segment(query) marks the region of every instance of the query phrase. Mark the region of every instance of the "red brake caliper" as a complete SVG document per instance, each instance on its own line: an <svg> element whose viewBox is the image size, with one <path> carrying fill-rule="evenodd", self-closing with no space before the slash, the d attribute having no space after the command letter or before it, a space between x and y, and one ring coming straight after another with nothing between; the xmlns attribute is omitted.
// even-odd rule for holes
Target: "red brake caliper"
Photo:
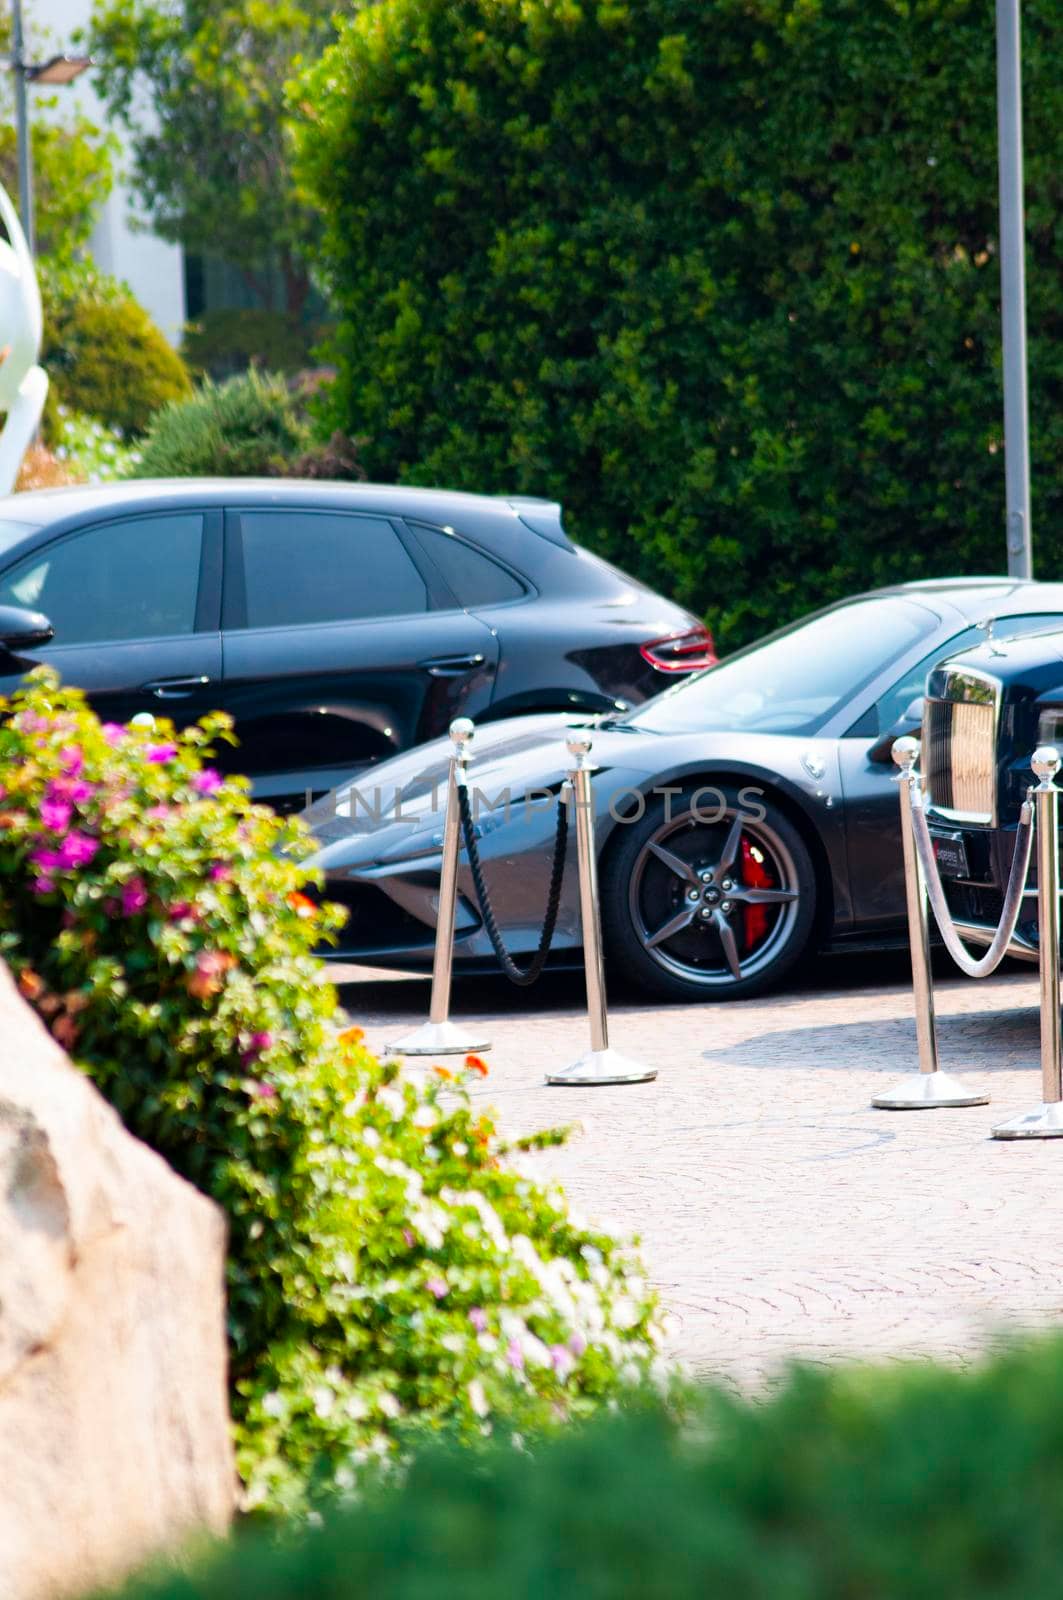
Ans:
<svg viewBox="0 0 1063 1600"><path fill-rule="evenodd" d="M741 840L741 849L744 884L753 888L773 887L772 880L762 861L757 860L753 853L753 847L744 835ZM769 908L761 905L748 905L743 908L745 947L749 952L767 932L769 920Z"/></svg>

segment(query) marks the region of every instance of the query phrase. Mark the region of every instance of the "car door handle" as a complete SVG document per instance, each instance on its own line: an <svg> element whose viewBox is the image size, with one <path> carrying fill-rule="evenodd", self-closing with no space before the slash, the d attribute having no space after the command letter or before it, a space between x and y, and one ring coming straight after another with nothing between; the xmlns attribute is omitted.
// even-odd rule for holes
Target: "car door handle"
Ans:
<svg viewBox="0 0 1063 1600"><path fill-rule="evenodd" d="M440 678L462 676L484 665L486 658L482 652L441 656L423 661L418 664L432 676Z"/></svg>
<svg viewBox="0 0 1063 1600"><path fill-rule="evenodd" d="M210 685L211 679L208 675L167 678L149 681L141 686L142 691L151 693L158 699L173 699L186 698L196 690Z"/></svg>

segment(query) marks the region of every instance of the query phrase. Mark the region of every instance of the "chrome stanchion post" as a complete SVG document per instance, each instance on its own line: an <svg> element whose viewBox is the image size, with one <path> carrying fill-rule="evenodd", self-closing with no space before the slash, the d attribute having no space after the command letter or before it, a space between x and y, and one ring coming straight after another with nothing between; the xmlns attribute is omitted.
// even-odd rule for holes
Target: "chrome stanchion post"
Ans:
<svg viewBox="0 0 1063 1600"><path fill-rule="evenodd" d="M470 719L460 718L451 723L449 732L455 748L450 762L443 834L436 940L434 952L429 1021L388 1046L388 1053L415 1056L479 1052L490 1048L490 1042L482 1030L450 1022L449 1015L460 839L458 787L467 782L468 747L475 730Z"/></svg>
<svg viewBox="0 0 1063 1600"><path fill-rule="evenodd" d="M1061 1077L1060 932L1059 792L1054 782L1062 762L1057 748L1046 745L1035 750L1030 764L1039 781L1033 792L1036 805L1035 829L1038 870L1038 903L1042 1104L993 1128L992 1137L1002 1139L1048 1138L1063 1137L1063 1084Z"/></svg>
<svg viewBox="0 0 1063 1600"><path fill-rule="evenodd" d="M609 1047L605 984L598 899L597 865L589 756L593 741L583 732L571 734L566 746L575 764L569 775L570 798L575 807L581 919L591 1044L591 1050L567 1068L545 1074L547 1084L591 1086L645 1082L655 1079L657 1070L633 1061Z"/></svg>
<svg viewBox="0 0 1063 1600"><path fill-rule="evenodd" d="M987 1105L989 1096L977 1093L952 1075L941 1072L938 1064L926 885L916 852L912 823L913 790L918 781L915 770L920 751L919 741L907 735L897 740L892 746L892 757L901 770L896 780L898 786L919 1065L919 1074L908 1074L887 1091L872 1098L872 1106L883 1109L916 1109Z"/></svg>

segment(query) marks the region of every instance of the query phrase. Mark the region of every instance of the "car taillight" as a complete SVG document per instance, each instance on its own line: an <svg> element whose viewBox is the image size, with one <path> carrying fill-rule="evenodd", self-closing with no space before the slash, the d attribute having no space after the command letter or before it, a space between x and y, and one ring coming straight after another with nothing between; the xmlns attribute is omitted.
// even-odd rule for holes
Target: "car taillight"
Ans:
<svg viewBox="0 0 1063 1600"><path fill-rule="evenodd" d="M640 646L640 654L651 666L662 672L677 673L699 670L715 665L717 661L713 637L707 628L700 626L685 632L650 641Z"/></svg>

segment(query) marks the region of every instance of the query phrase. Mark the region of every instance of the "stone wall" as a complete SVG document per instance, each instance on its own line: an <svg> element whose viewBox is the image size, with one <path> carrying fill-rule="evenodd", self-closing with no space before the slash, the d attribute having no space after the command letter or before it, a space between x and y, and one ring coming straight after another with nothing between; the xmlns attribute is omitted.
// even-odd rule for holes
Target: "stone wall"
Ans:
<svg viewBox="0 0 1063 1600"><path fill-rule="evenodd" d="M48 1600L111 1581L195 1530L225 1531L232 1513L235 1485L227 1404L224 1280L225 1227L222 1213L130 1134L88 1080L69 1061L16 992L7 969L0 962L0 1600Z"/></svg>

